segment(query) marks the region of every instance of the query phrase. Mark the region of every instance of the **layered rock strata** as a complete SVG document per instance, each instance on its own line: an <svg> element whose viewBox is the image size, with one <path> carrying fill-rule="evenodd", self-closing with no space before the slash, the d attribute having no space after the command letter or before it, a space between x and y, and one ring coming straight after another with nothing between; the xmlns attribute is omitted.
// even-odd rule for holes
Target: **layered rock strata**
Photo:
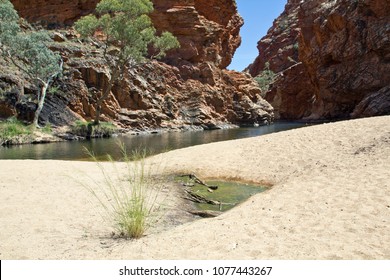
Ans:
<svg viewBox="0 0 390 280"><path fill-rule="evenodd" d="M124 79L116 84L103 109L103 120L112 121L125 128L173 128L185 125L196 125L203 128L217 128L227 123L241 124L268 123L273 120L273 107L260 97L261 92L257 85L249 75L231 71L225 69L230 63L234 53L241 42L239 32L244 20L239 16L234 0L225 1L217 0L153 0L155 10L151 16L157 31L171 31L178 39L181 45L179 49L171 51L163 61L148 63L127 71ZM49 95L47 106L42 115L42 122L48 121L60 125L73 122L75 118L91 119L95 111L96 92L101 90L108 76L101 58L101 48L98 44L92 45L79 44L76 34L71 31L59 31L52 34L56 41L51 48L61 53L65 60L65 74L61 81L57 81L55 85L60 95ZM13 3L22 16L31 21L38 21L47 25L62 26L70 24L81 15L91 12L98 1L78 0L68 1L50 0L39 6L39 0L27 2L14 0ZM61 15L58 10L65 11Z"/></svg>
<svg viewBox="0 0 390 280"><path fill-rule="evenodd" d="M254 77L258 76L263 71L268 68L275 73L275 79L268 92L263 93L264 98L271 103L275 110L275 118L280 119L299 119L310 116L313 94L313 89L307 72L304 66L299 59L299 45L298 40L301 28L298 25L298 13L300 6L300 0L289 0L285 7L285 10L273 23L266 36L258 42L259 55L253 63L247 67L247 71Z"/></svg>
<svg viewBox="0 0 390 280"><path fill-rule="evenodd" d="M311 1L302 2L299 14L299 23L302 31L299 39L300 47L300 58L306 67L315 89L315 102L313 106L313 118L324 117L328 118L349 117L351 113L355 117L359 117L358 110L359 104L369 98L373 103L378 97L388 104L380 111L375 114L390 114L390 99L383 100L384 95L388 90L390 82L390 4L388 0L381 0L349 1L345 0L331 1Z"/></svg>
<svg viewBox="0 0 390 280"><path fill-rule="evenodd" d="M389 71L390 67L389 59L390 55L390 6L388 0L367 0L357 1L337 0L331 1L309 0L300 2L295 0L290 0L281 16L277 19L265 38L259 42L259 49L260 55L249 68L250 73L254 76L258 75L264 68L265 61L269 61L270 68L278 74L270 90L264 97L275 107L275 113L278 118L287 119L333 119L388 114L390 113L389 85L390 79ZM283 33L279 31L281 24L287 20L289 26ZM292 46L296 46L296 52L291 55Z"/></svg>
<svg viewBox="0 0 390 280"><path fill-rule="evenodd" d="M48 0L50 1L42 0L25 1L23 0L12 0L13 5L18 12L20 16L33 23L37 22L49 27L54 28L59 26L70 25L81 16L91 13L94 9L99 0Z"/></svg>

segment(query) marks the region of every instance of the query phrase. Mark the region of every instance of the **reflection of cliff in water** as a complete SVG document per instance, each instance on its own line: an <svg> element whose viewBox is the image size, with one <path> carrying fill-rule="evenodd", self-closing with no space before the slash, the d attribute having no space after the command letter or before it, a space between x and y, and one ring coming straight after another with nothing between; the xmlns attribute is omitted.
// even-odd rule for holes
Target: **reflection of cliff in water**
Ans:
<svg viewBox="0 0 390 280"><path fill-rule="evenodd" d="M176 132L157 134L140 135L136 136L132 135L106 139L96 139L89 141L79 141L32 145L26 145L0 148L0 159L47 159L70 160L91 160L86 154L85 149L93 151L98 158L103 160L108 153L115 159L120 159L121 155L121 151L118 145L118 142L125 144L128 151L135 149L147 149L151 154L155 154L175 149L214 142L252 137L276 132L306 126L302 123L289 123L277 123L267 126L220 130L206 131L182 132Z"/></svg>

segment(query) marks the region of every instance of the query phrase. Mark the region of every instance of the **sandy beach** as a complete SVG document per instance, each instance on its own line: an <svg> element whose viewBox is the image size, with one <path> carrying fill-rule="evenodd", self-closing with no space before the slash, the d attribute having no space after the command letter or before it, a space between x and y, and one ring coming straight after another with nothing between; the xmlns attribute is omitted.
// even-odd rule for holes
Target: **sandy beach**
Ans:
<svg viewBox="0 0 390 280"><path fill-rule="evenodd" d="M233 209L215 218L199 219L159 232L152 232L137 240L114 239L110 237L111 230L99 215L99 204L76 181L90 184L91 176L97 181L104 179L95 162L87 162L15 160L0 160L0 259L301 259L390 259L390 116L386 116L318 125L252 138L209 144L171 151L148 159L148 164L162 164L164 173L194 173L203 178L229 179L250 182L273 184L270 189L251 198Z"/></svg>

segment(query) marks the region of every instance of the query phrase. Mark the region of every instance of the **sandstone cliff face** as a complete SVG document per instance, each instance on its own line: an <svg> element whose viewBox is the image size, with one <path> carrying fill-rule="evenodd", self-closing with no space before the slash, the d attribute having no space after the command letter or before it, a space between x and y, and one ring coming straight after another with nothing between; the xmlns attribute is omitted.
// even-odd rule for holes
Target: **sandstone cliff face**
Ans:
<svg viewBox="0 0 390 280"><path fill-rule="evenodd" d="M275 22L266 37L259 42L260 57L249 68L251 74L255 76L263 69L265 61L270 61L270 68L279 74L270 90L264 97L275 107L275 116L284 119L329 119L355 117L377 115L390 113L390 103L388 89L390 78L389 72L390 40L390 2L386 0L361 0L357 1L337 0L333 1L307 0L300 3L290 0L284 12ZM279 33L276 28L286 17L290 19L291 30ZM300 57L293 56L289 51L292 44L296 47ZM293 67L291 57L297 62Z"/></svg>
<svg viewBox="0 0 390 280"><path fill-rule="evenodd" d="M234 52L241 43L241 39L239 35L239 30L243 23L242 19L237 12L235 1L213 0L206 1L202 0L152 0L155 9L151 17L156 28L161 31L171 31L179 40L182 46L179 50L170 53L169 58L179 64L185 61L192 63L197 63L207 61L213 63L221 68L226 68L230 63ZM21 16L32 22L39 22L44 25L55 26L71 25L77 19L81 16L92 12L99 0L72 0L68 1L58 0L43 1L43 0L28 1L12 0L12 2Z"/></svg>
<svg viewBox="0 0 390 280"><path fill-rule="evenodd" d="M325 117L329 118L340 117L347 117L351 114L355 117L359 117L359 104L368 97L378 96L372 102L384 94L377 94L388 92L388 86L390 82L390 0L380 0L350 1L342 0L330 2L329 1L305 1L301 6L299 17L302 31L300 38L300 58L305 65L315 88L315 99L312 118ZM387 96L387 105L382 111L375 114L390 114L390 101Z"/></svg>
<svg viewBox="0 0 390 280"><path fill-rule="evenodd" d="M31 22L39 22L50 27L72 24L76 19L93 11L99 0L49 0L51 1L43 0L24 1L22 0L12 0L13 5L18 12L20 16Z"/></svg>
<svg viewBox="0 0 390 280"><path fill-rule="evenodd" d="M115 86L103 109L103 119L113 121L125 128L155 128L160 127L173 128L185 125L197 125L204 128L215 128L225 123L245 124L266 123L273 120L273 108L260 97L260 89L249 75L225 70L241 41L239 32L244 20L239 16L234 0L153 0L155 10L151 17L155 26L158 31L168 30L177 37L181 45L180 49L171 51L163 61L150 63L128 71L124 79ZM57 81L57 86L62 95L50 97L41 121L49 121L56 124L71 123L75 117L91 119L95 113L94 104L97 91L101 89L107 78L104 65L98 62L101 51L99 47L94 45L83 46L78 44L74 34L70 31L61 31L63 35L57 34L52 36L59 42L52 45L52 49L60 52L66 61L66 73L61 81ZM30 4L18 0L12 1L22 16L29 20L40 21L46 24L62 25L71 23L78 17L91 11L98 1L65 1L53 0L41 5L40 9L35 11ZM65 114L59 112L57 104L61 104L61 111L72 111ZM65 11L62 15L57 15L60 8ZM38 1L33 1L37 7Z"/></svg>
<svg viewBox="0 0 390 280"><path fill-rule="evenodd" d="M253 76L257 76L265 67L265 65L268 61L270 70L276 72L280 72L297 63L298 59L298 45L297 43L300 30L297 19L300 0L290 0L285 7L285 11L273 22L273 26L269 30L266 36L259 41L257 47L259 51L259 55L254 62L248 68L249 73Z"/></svg>
<svg viewBox="0 0 390 280"><path fill-rule="evenodd" d="M222 69L227 67L230 63L233 55L241 42L239 34L240 27L243 25L243 21L237 12L235 1L228 1L216 0L202 1L188 0L184 1L173 0L167 1L153 0L155 10L151 17L155 25L158 30L168 30L177 37L181 44L181 48L176 51L171 53L168 57L173 61L175 65L181 65L185 67L186 63L195 64L205 62L210 62Z"/></svg>
<svg viewBox="0 0 390 280"><path fill-rule="evenodd" d="M264 98L271 103L275 110L275 118L280 119L300 119L310 115L313 95L313 89L306 70L304 66L299 59L299 45L298 40L301 28L298 25L298 13L300 6L300 0L290 0L285 7L285 11L276 19L265 37L258 42L259 55L254 62L248 68L249 73L254 77L258 75L269 65L269 69L276 74L275 81L270 88L268 92L263 93Z"/></svg>

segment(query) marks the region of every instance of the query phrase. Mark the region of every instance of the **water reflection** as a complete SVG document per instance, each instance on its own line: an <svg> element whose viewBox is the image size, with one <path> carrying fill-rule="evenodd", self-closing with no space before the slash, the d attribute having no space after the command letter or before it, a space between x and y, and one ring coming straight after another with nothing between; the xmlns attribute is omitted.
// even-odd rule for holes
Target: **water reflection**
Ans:
<svg viewBox="0 0 390 280"><path fill-rule="evenodd" d="M50 159L73 160L90 160L90 158L86 153L86 149L93 151L98 158L103 159L108 153L117 160L122 156L118 142L122 142L128 151L138 148L146 148L154 154L170 150L214 142L252 137L276 132L306 126L302 123L276 123L271 125L253 128L245 128L222 130L187 132L177 132L157 134L133 136L129 135L106 139L96 139L89 141L81 141L31 145L26 145L0 148L0 159Z"/></svg>

